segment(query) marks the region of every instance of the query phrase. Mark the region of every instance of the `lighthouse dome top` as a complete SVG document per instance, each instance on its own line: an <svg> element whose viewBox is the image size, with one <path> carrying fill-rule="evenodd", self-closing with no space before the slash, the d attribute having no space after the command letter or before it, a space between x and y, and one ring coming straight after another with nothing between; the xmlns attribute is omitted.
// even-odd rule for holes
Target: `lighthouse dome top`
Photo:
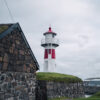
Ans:
<svg viewBox="0 0 100 100"><path fill-rule="evenodd" d="M57 35L56 34L56 33L52 31L52 28L50 26L48 31L44 33L44 35L49 34Z"/></svg>

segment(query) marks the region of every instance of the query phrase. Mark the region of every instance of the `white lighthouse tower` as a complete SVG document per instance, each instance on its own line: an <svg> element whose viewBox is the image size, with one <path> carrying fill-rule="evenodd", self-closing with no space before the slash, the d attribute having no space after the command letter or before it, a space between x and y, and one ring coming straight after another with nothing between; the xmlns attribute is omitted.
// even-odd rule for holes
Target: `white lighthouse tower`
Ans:
<svg viewBox="0 0 100 100"><path fill-rule="evenodd" d="M55 70L56 64L55 60L56 60L55 48L59 46L59 42L58 39L55 38L55 37L57 34L52 31L51 27L50 26L48 31L44 33L45 39L42 39L41 44L42 48L43 46L45 50L44 51L44 72L54 72Z"/></svg>

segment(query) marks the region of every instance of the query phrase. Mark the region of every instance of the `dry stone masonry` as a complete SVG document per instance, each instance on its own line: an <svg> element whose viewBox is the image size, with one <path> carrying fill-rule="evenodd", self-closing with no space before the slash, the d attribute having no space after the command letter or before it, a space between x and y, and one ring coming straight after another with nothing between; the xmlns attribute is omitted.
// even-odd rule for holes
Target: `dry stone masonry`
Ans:
<svg viewBox="0 0 100 100"><path fill-rule="evenodd" d="M70 83L58 82L54 82L42 81L38 80L37 83L36 100L47 100L52 98L61 97L68 97L75 98L84 97L84 94L83 83Z"/></svg>
<svg viewBox="0 0 100 100"><path fill-rule="evenodd" d="M27 73L15 72L0 72L0 100L35 100L35 84L36 78L34 77L35 75L31 73Z"/></svg>

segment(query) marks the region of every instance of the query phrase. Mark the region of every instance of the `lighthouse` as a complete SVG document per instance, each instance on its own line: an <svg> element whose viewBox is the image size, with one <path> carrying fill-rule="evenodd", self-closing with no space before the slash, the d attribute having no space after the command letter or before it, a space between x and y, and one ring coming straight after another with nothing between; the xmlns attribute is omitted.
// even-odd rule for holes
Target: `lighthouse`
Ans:
<svg viewBox="0 0 100 100"><path fill-rule="evenodd" d="M55 50L57 46L58 48L59 44L59 40L54 37L57 35L56 33L52 31L51 27L49 27L49 30L43 34L45 37L45 38L41 40L41 46L44 47L44 62L43 71L46 72L54 72L56 67L56 61L55 63L56 57L56 55Z"/></svg>

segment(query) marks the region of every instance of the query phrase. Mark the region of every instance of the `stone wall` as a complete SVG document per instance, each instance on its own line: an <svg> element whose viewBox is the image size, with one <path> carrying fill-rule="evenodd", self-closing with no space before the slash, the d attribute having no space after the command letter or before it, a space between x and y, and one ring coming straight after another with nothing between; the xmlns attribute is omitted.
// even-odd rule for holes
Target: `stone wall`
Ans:
<svg viewBox="0 0 100 100"><path fill-rule="evenodd" d="M47 100L51 98L60 97L72 97L70 98L84 97L84 94L83 83L69 83L69 84L61 82L51 82L41 81L37 81L36 97L36 100Z"/></svg>
<svg viewBox="0 0 100 100"><path fill-rule="evenodd" d="M35 100L35 83L36 79L34 74L30 73L13 72L0 72L0 100Z"/></svg>

